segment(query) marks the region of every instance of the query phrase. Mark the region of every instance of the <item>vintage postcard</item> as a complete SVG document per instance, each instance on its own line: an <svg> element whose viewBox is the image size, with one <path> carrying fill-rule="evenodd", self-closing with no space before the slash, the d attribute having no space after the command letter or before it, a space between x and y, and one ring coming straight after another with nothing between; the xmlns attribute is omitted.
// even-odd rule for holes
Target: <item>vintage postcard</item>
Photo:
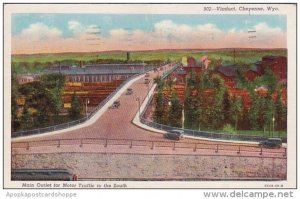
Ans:
<svg viewBox="0 0 300 199"><path fill-rule="evenodd" d="M4 177L4 188L95 189L110 188L296 188L296 4L9 4L4 4Z"/></svg>

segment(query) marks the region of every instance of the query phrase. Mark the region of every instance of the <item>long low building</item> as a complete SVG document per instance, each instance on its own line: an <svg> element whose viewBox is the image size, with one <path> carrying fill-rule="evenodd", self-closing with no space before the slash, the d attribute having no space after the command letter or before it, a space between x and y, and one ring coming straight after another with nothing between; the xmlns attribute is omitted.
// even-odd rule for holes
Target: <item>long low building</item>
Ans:
<svg viewBox="0 0 300 199"><path fill-rule="evenodd" d="M69 82L111 82L115 80L125 80L131 76L135 74L141 73L145 71L149 66L143 63L132 63L130 64L94 64L79 66L67 66L57 65L49 67L45 72L48 73L60 73L66 75L66 81Z"/></svg>

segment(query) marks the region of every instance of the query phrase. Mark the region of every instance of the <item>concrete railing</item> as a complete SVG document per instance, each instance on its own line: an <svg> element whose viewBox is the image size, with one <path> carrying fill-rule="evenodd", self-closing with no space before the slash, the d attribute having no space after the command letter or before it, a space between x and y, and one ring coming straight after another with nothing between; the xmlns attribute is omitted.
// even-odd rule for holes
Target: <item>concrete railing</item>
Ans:
<svg viewBox="0 0 300 199"><path fill-rule="evenodd" d="M48 140L28 141L16 142L12 143L11 148L13 153L15 149L23 149L30 150L31 148L40 147L50 146L57 148L64 146L77 146L82 147L85 145L95 145L99 146L101 145L105 147L112 146L128 146L129 148L138 147L148 147L151 149L163 147L163 148L182 149L189 149L195 152L198 150L206 150L213 151L216 153L223 151L227 151L235 152L241 154L244 152L252 152L256 156L261 156L266 154L270 155L274 155L278 157L286 158L287 154L287 150L275 150L254 146L233 144L215 143L199 143L187 142L183 141L179 142L167 140L160 141L131 139L112 139L90 138L76 138L72 139L62 139Z"/></svg>

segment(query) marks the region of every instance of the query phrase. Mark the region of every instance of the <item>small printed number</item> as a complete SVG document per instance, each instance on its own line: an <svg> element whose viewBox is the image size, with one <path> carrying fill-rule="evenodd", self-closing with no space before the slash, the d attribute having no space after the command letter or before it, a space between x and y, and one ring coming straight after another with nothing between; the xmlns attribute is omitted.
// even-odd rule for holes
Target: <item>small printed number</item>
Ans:
<svg viewBox="0 0 300 199"><path fill-rule="evenodd" d="M204 7L204 11L211 11L211 7Z"/></svg>

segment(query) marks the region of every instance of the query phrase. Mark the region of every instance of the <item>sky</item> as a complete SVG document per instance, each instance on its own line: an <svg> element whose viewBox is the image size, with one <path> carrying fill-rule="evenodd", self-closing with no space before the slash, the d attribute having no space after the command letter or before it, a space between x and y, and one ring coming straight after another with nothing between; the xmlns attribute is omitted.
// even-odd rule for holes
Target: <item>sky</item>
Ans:
<svg viewBox="0 0 300 199"><path fill-rule="evenodd" d="M87 52L121 50L135 51L144 50L169 49L206 49L229 48L286 48L287 43L286 32L286 16L282 15L205 15L189 14L185 15L167 14L163 15L159 14L43 14L34 13L36 14L12 14L12 54L19 54L51 53L70 52Z"/></svg>

